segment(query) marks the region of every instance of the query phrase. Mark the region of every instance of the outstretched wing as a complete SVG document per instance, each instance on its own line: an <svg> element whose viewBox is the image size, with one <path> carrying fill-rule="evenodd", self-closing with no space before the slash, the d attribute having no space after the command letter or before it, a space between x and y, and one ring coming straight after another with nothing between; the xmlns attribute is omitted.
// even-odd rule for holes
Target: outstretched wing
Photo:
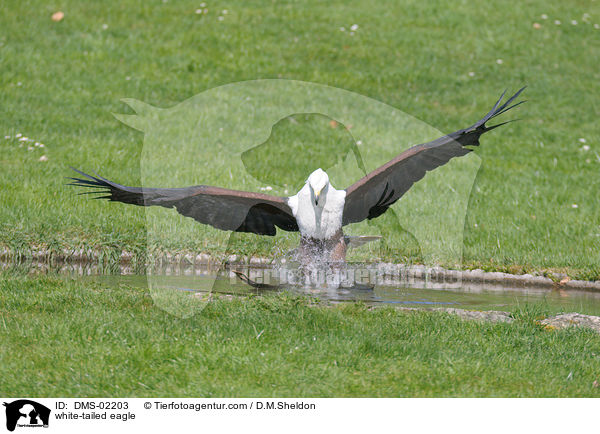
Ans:
<svg viewBox="0 0 600 434"><path fill-rule="evenodd" d="M183 188L147 188L122 186L97 175L92 176L75 169L73 169L85 178L69 178L73 180L69 185L93 188L96 190L83 193L100 194L96 199L103 199L141 206L160 206L168 208L175 208L180 214L192 218L201 223L210 225L218 229L242 232L248 232L264 235L275 236L277 227L287 231L298 231L297 223L287 203L287 198L273 196L259 193L231 190L223 188L201 185Z"/></svg>
<svg viewBox="0 0 600 434"><path fill-rule="evenodd" d="M346 189L346 196L343 217L343 225L349 224L375 218L382 214L408 191L412 185L424 177L427 172L445 164L454 157L462 156L467 154L473 150L464 146L478 146L480 136L484 133L502 125L506 122L489 127L485 125L487 121L519 105L525 101L510 105L525 88L523 87L503 104L499 106L505 94L504 92L490 112L483 118L471 126L439 138L431 142L414 146L399 155L392 160L367 175Z"/></svg>

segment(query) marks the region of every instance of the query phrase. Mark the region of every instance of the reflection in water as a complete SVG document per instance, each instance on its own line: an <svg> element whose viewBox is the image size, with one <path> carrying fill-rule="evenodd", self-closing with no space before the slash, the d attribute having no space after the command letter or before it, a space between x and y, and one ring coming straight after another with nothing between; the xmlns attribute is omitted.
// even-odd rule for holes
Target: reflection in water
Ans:
<svg viewBox="0 0 600 434"><path fill-rule="evenodd" d="M346 302L359 301L368 304L388 304L392 305L450 307L477 310L511 310L518 306L545 303L550 308L593 315L600 315L600 292L591 290L559 289L537 287L505 286L487 283L426 281L417 279L398 281L379 279L371 290L358 285L344 287L323 285L319 286L305 287L287 283L278 284L271 279L268 287L260 289L251 287L243 282L230 270L220 272L206 268L204 269L166 269L153 275L153 284L158 284L164 288L205 296L211 293L243 296L251 294L271 295L283 292L314 297L324 301L337 302ZM147 288L147 279L145 275L103 275L97 274L89 277L109 285L125 284ZM272 273L272 269L264 267L246 268L242 270L254 278L263 274L265 270Z"/></svg>
<svg viewBox="0 0 600 434"><path fill-rule="evenodd" d="M433 273L425 280L420 273L386 273L386 264L373 264L360 268L370 279L369 266L377 269L375 285L370 289L354 285L338 287L323 285L306 288L291 284L282 284L277 279L267 282L273 286L265 289L254 288L242 282L231 269L224 270L218 265L207 263L203 265L171 265L152 270L152 283L172 292L208 299L211 294L226 294L243 296L251 294L270 295L282 292L313 297L324 301L339 302L359 301L368 304L381 304L436 307L449 307L476 310L511 310L519 306L544 303L551 309L600 316L600 291L544 287L506 286L495 283L436 279ZM144 270L137 270L124 266L117 270L109 270L112 274L97 267L81 264L63 264L57 267L42 263L15 264L1 263L0 269L14 269L29 273L57 273L71 277L76 276L82 279L92 279L110 286L129 285L148 289L148 278ZM261 276L271 278L278 269L266 266L236 266L235 271L241 271L255 279Z"/></svg>

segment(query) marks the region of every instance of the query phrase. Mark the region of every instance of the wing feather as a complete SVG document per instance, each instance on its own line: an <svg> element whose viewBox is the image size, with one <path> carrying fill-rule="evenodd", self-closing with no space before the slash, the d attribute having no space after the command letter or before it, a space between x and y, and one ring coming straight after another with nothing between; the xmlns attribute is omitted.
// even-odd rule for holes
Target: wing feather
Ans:
<svg viewBox="0 0 600 434"><path fill-rule="evenodd" d="M202 185L182 188L153 188L131 187L120 185L98 175L93 176L72 168L84 178L71 178L71 185L96 189L85 193L100 194L96 199L103 199L141 206L159 206L167 208L174 208L183 215L222 230L253 233L272 236L276 234L276 226L286 231L298 231L297 223L287 203L287 198Z"/></svg>
<svg viewBox="0 0 600 434"><path fill-rule="evenodd" d="M487 127L485 123L493 118L525 102L523 101L510 105L521 93L526 88L523 87L500 106L500 104L506 92L504 92L492 109L481 119L469 127L452 133L428 143L413 146L390 161L367 175L346 189L346 195L343 218L343 225L359 222L366 219L376 218L382 214L428 172L449 162L452 158L463 156L472 151L468 146L478 146L480 136L484 133L505 124L506 122Z"/></svg>

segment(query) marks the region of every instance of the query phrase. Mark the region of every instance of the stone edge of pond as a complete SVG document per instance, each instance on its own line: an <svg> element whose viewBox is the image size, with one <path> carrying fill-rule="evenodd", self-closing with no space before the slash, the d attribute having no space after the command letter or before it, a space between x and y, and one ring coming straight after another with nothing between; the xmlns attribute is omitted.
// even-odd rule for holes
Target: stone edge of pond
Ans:
<svg viewBox="0 0 600 434"><path fill-rule="evenodd" d="M600 334L600 316L586 315L574 312L572 313L558 314L538 321L539 324L543 326L548 330L564 329L570 327L582 327L591 329ZM503 322L512 323L514 319L509 312L499 311L475 311L463 309L451 308L421 308L397 307L396 310L409 312L428 311L448 313L459 317L465 320L478 320L498 323Z"/></svg>
<svg viewBox="0 0 600 434"><path fill-rule="evenodd" d="M599 333L600 333L600 317L582 314L573 312L574 313L568 313L556 315L539 321L539 323L543 325L548 329L561 329L574 326L590 328Z"/></svg>
<svg viewBox="0 0 600 434"><path fill-rule="evenodd" d="M573 289L600 290L600 281L570 280L566 274L560 273L548 273L552 278L539 274L513 274L501 272L487 272L481 269L465 270L455 270L438 267L427 267L423 265L413 265L382 262L377 265L378 271L394 275L408 271L414 279L426 279L434 275L437 280L502 285L511 285L527 287L556 287L560 289ZM0 248L0 265L20 262L31 263L42 268L51 264L70 265L74 267L82 267L89 266L102 259L102 253L83 249L64 249L59 253L45 249L32 249L28 255L17 256L9 248ZM163 253L156 256L152 263L163 266L178 267L202 266L210 268L219 266L224 258L202 253L196 255L189 253ZM229 264L234 265L267 266L273 264L273 260L268 258L250 257L239 255L231 255L226 258ZM132 274L132 263L137 256L132 252L122 251L119 257L119 267L124 274Z"/></svg>
<svg viewBox="0 0 600 434"><path fill-rule="evenodd" d="M435 312L441 312L459 316L461 318L467 320L480 320L492 322L513 322L514 319L509 312L499 311L477 311L455 308L423 308L401 307L396 307L396 310L408 312L428 311Z"/></svg>

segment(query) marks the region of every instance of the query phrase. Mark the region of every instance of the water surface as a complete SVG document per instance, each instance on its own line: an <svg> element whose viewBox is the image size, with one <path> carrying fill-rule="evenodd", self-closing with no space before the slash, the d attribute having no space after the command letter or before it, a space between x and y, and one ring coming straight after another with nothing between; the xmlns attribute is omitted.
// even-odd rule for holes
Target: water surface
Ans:
<svg viewBox="0 0 600 434"><path fill-rule="evenodd" d="M344 288L326 287L304 287L291 285L262 289L253 288L231 275L199 274L195 275L175 274L161 274L150 277L152 284L166 288L201 294L213 293L239 295L259 294L268 296L283 292L313 297L330 302L352 302L359 301L367 304L392 305L411 307L447 307L477 310L502 310L509 311L529 305L542 305L553 311L576 312L593 315L600 315L600 291L588 290L548 288L542 287L502 286L504 285L465 282L446 285L433 282L413 282L409 285L377 284L371 289L351 287ZM124 284L142 288L148 288L148 275L131 274L119 275L96 274L82 277L84 279L92 279L106 285L113 286Z"/></svg>

